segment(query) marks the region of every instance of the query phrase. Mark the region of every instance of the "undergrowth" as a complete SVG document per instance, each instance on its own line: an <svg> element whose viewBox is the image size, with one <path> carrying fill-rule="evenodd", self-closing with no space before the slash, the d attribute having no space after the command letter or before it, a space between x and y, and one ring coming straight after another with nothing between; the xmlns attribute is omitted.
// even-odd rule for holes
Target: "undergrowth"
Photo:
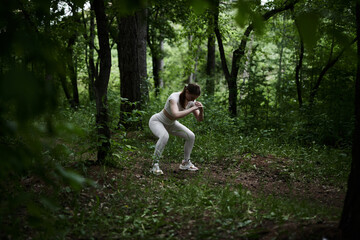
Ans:
<svg viewBox="0 0 360 240"><path fill-rule="evenodd" d="M264 222L271 221L278 224L290 221L300 222L337 221L341 210L303 199L265 194L254 194L230 177L220 184L216 184L202 172L190 177L178 177L170 172L165 178L150 175L148 171L156 139L152 134L147 125L151 115L162 110L161 102L156 102L141 113L142 125L137 131L129 132L117 127L118 112L111 113L112 149L111 156L97 177L92 175L88 162L94 162L96 158L96 133L94 129L94 105L83 106L76 111L68 109L58 113L56 124L61 131L57 140L46 154L57 159L61 165L68 167L72 166L83 176L96 179L98 187L86 187L79 191L69 189L59 194L59 200L67 207L57 214L62 223L58 237L65 236L71 239L102 239L106 238L135 239L183 239L187 238L204 239L246 238L256 239L262 234L261 226ZM192 155L192 161L201 167L218 168L222 171L229 171L235 167L241 167L241 171L251 171L258 167L249 162L254 156L271 157L283 160L274 163L269 168L278 169L291 185L294 181L315 182L337 186L345 186L351 158L349 149L337 149L314 143L305 145L278 136L274 130L261 128L247 129L242 118L230 118L220 105L205 101L205 121L200 123L190 116L180 120L197 135ZM183 140L171 136L163 154L161 164L177 164L181 162L183 154ZM114 100L109 102L115 106L119 103Z"/></svg>

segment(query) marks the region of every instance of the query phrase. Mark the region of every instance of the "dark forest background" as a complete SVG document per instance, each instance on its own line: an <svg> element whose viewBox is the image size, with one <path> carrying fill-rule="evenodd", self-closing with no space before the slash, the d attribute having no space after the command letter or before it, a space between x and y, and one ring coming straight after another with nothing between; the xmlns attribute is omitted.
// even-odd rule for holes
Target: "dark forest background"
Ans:
<svg viewBox="0 0 360 240"><path fill-rule="evenodd" d="M168 0L99 0L87 1L1 0L0 12L0 193L2 197L0 207L1 237L9 239L38 239L187 238L187 232L195 239L237 238L244 239L261 239L263 232L258 229L269 221L276 225L288 222L334 222L338 235L333 239L360 239L356 228L360 225L359 197L360 95L360 2L356 0L274 0L270 1ZM219 187L208 184L205 170L196 176L176 178L156 178L148 173L156 140L148 128L148 120L155 113L160 111L170 93L182 90L186 83L198 83L203 90L199 100L205 105L205 121L199 124L189 117L181 120L194 131L197 138L193 154L194 162L204 169L218 169L236 178L242 172L258 171L260 157L276 159L276 165L269 166L272 175L280 176L290 188L299 181L304 189L313 182L338 188L343 194L340 208L318 207L301 201L296 197L251 194L245 183L222 179ZM174 138L167 144L163 161L166 166L179 162L182 150L182 141ZM100 194L99 186L106 183L111 187ZM266 182L276 181L271 176Z"/></svg>

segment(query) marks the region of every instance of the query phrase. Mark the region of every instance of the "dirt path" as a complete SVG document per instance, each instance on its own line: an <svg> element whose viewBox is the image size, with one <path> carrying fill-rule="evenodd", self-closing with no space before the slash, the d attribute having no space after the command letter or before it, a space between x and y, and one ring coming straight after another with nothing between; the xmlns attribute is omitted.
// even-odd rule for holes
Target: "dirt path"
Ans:
<svg viewBox="0 0 360 240"><path fill-rule="evenodd" d="M231 183L236 184L240 184L247 189L253 194L262 194L287 197L286 196L307 200L311 200L332 207L342 208L342 206L346 191L343 186L334 186L330 184L323 184L318 181L310 181L306 179L300 179L292 178L290 174L283 174L281 169L286 168L289 163L288 160L274 157L270 155L265 157L257 156L245 160L239 157L237 166L227 167L219 165L199 165L201 174L209 181L216 185L223 185ZM191 178L195 173L184 172L178 169L179 163L162 163L161 167L164 172L163 178L168 178L172 177L181 178ZM143 159L139 159L136 167L130 171L135 170L135 175L141 178L145 177L142 161L147 161ZM252 168L244 170L241 165L245 163Z"/></svg>

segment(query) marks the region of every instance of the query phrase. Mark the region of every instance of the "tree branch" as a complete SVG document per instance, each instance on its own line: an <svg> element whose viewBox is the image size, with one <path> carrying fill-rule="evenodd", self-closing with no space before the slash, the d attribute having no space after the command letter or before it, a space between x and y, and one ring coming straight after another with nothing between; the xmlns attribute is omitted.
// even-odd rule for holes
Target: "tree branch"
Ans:
<svg viewBox="0 0 360 240"><path fill-rule="evenodd" d="M351 47L351 45L355 43L358 39L358 37L357 37L354 39L338 53L338 55L332 59L329 59L328 63L325 66L320 73L316 83L312 89L310 95L310 100L309 98L310 105L312 105L314 101L320 85L324 77L328 70L336 64L336 63L341 57L345 51Z"/></svg>
<svg viewBox="0 0 360 240"><path fill-rule="evenodd" d="M219 1L217 1L216 9L214 15L214 30L218 43L221 61L223 71L226 79L228 79L230 76L226 60L224 48L222 40L222 37L219 28L218 20L219 16Z"/></svg>

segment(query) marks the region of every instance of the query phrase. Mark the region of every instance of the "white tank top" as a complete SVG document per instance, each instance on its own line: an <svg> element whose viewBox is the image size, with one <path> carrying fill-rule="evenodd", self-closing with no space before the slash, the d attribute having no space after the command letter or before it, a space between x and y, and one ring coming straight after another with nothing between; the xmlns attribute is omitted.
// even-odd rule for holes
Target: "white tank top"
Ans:
<svg viewBox="0 0 360 240"><path fill-rule="evenodd" d="M179 111L183 111L184 109L181 105L180 102L180 98L179 100L180 94L182 92L174 92L176 93L172 93L168 98L165 104L164 110L165 109L172 117L173 115L171 111L170 104L170 100L172 100L176 102L179 109ZM185 109L187 109L193 107L195 103L195 101L189 101Z"/></svg>

